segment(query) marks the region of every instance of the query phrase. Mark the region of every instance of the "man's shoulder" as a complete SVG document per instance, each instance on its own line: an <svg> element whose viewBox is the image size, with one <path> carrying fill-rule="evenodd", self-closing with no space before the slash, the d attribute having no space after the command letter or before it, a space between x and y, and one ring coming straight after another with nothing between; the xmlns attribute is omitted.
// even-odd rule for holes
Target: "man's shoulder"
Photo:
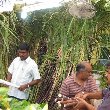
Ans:
<svg viewBox="0 0 110 110"><path fill-rule="evenodd" d="M14 61L19 61L20 59L20 57L16 57L16 59L15 57L13 61L16 62Z"/></svg>
<svg viewBox="0 0 110 110"><path fill-rule="evenodd" d="M37 64L34 59L33 59L30 57L28 57L28 59L26 61L28 64L34 67L35 66L37 66Z"/></svg>
<svg viewBox="0 0 110 110"><path fill-rule="evenodd" d="M87 83L91 84L95 84L96 86L96 80L93 76L89 76L88 81L87 79Z"/></svg>
<svg viewBox="0 0 110 110"><path fill-rule="evenodd" d="M88 80L95 80L95 79L92 74L91 76L89 76Z"/></svg>
<svg viewBox="0 0 110 110"><path fill-rule="evenodd" d="M27 63L35 63L34 59L33 59L29 56L26 60Z"/></svg>
<svg viewBox="0 0 110 110"><path fill-rule="evenodd" d="M74 74L70 75L72 76L67 76L65 80L64 81L65 83L69 83L74 81Z"/></svg>

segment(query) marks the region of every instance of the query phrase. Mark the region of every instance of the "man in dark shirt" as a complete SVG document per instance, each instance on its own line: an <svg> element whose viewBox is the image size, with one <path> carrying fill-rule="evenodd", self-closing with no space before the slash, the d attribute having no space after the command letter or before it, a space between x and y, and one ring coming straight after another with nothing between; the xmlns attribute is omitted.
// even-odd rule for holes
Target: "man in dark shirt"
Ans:
<svg viewBox="0 0 110 110"><path fill-rule="evenodd" d="M84 100L85 98L94 99L102 99L102 103L99 105L97 110L110 110L110 63L109 61L106 65L106 71L105 76L107 80L108 87L106 88L101 91L95 92L97 93L88 93L83 96ZM89 110L91 110L90 108Z"/></svg>

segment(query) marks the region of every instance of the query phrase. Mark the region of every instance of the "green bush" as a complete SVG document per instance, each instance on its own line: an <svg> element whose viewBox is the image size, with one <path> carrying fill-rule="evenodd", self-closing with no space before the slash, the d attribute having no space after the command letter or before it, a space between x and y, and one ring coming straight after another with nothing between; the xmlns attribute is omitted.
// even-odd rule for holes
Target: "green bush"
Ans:
<svg viewBox="0 0 110 110"><path fill-rule="evenodd" d="M45 103L41 104L37 104L36 102L36 104L32 104L28 101L25 100L21 101L18 100L13 98L8 98L7 96L8 88L4 87L1 87L0 90L0 108L3 110L48 110L48 105Z"/></svg>

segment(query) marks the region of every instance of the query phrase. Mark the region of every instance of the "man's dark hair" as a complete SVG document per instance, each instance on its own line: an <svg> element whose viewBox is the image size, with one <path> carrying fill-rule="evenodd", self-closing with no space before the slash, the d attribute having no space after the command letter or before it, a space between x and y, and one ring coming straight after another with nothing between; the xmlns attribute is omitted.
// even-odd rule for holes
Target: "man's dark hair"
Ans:
<svg viewBox="0 0 110 110"><path fill-rule="evenodd" d="M85 71L86 69L85 65L81 64L78 64L76 67L76 72L78 73L82 71Z"/></svg>
<svg viewBox="0 0 110 110"><path fill-rule="evenodd" d="M20 50L24 50L29 51L30 49L29 45L25 42L24 42L20 44L18 48Z"/></svg>

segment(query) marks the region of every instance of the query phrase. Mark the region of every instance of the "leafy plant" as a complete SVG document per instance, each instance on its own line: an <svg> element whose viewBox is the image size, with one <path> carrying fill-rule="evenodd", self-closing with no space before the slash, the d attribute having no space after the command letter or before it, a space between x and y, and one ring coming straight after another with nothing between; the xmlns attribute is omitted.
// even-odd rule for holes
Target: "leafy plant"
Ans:
<svg viewBox="0 0 110 110"><path fill-rule="evenodd" d="M43 110L43 109L44 107L48 107L46 103L39 104L35 103L37 104L32 104L28 101L25 100L21 101L18 100L13 98L8 98L7 95L8 88L2 87L0 89L0 108L3 110ZM48 108L45 108L44 110L48 110Z"/></svg>

